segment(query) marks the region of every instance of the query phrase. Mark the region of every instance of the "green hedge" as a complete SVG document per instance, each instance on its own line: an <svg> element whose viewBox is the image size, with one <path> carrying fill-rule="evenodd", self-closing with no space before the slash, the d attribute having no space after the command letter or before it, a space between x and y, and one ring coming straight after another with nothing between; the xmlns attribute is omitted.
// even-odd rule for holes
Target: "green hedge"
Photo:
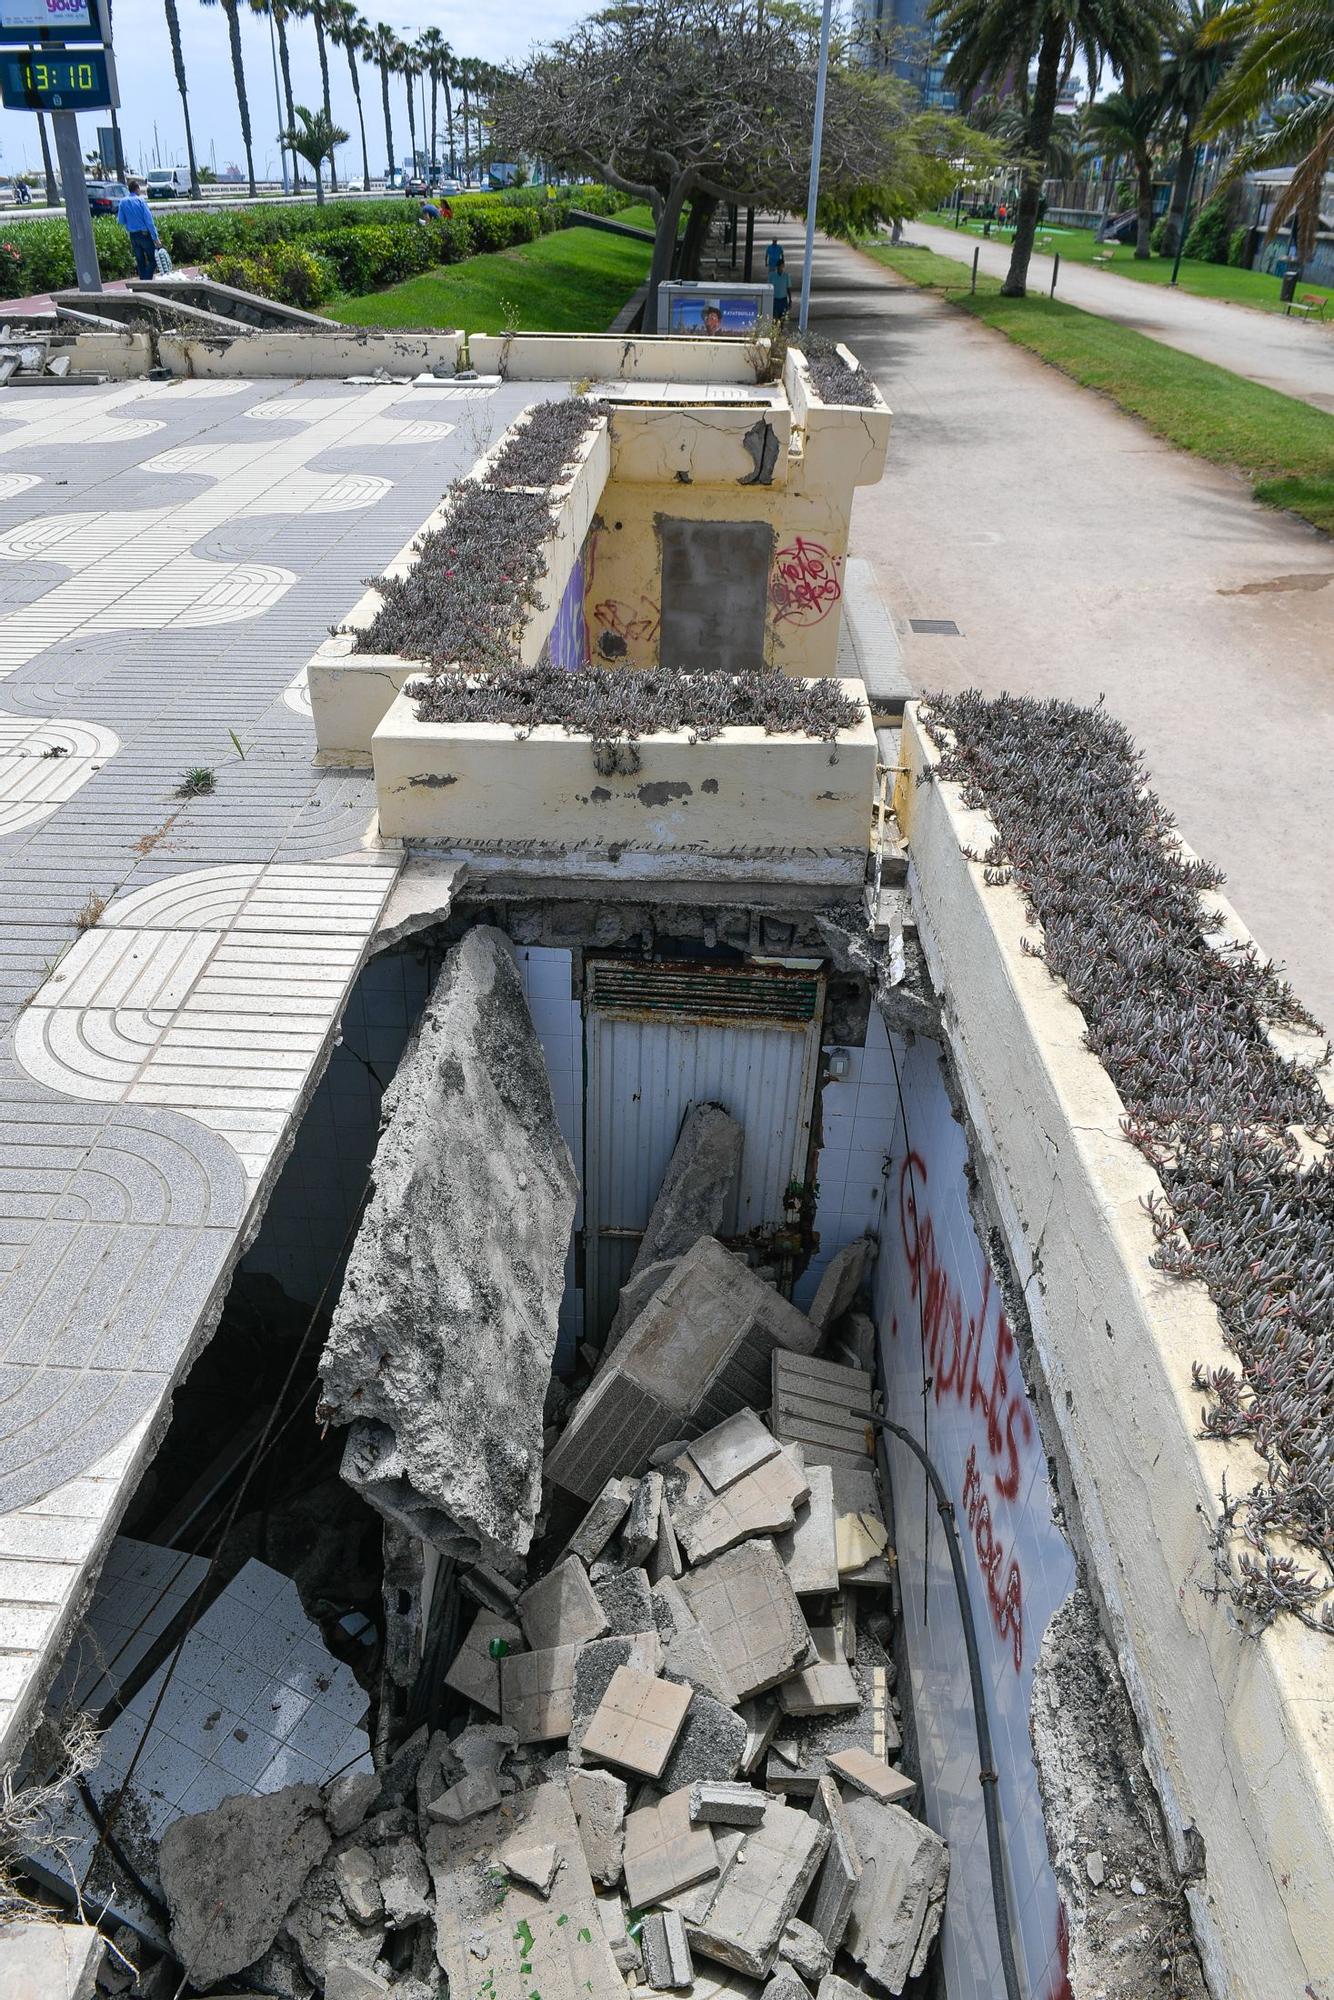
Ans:
<svg viewBox="0 0 1334 2000"><path fill-rule="evenodd" d="M340 251L328 253L338 270L338 289L363 290L395 281L394 275L366 285L343 282L341 260L356 261L344 239L365 232L377 240L366 252L371 261L386 254L380 237L387 231L399 246L400 276L410 276L436 262L451 262L480 251L501 249L555 229L569 204L606 214L624 205L624 197L599 185L558 190L554 201L540 188L507 190L498 195L464 195L450 198L453 224L418 225L416 202L390 195L341 198L318 205L257 204L238 209L174 213L166 206L156 216L160 237L177 265L205 264L224 257L252 261L272 272L273 260L264 265L264 253L276 245L300 243L322 257L326 236L344 240ZM76 279L68 228L62 218L14 223L0 229L0 297L16 297L74 286ZM127 235L111 217L93 222L101 274L106 279L132 275L135 266ZM447 255L408 250L402 239L415 230L441 248L440 229ZM307 280L299 275L294 280L299 289Z"/></svg>

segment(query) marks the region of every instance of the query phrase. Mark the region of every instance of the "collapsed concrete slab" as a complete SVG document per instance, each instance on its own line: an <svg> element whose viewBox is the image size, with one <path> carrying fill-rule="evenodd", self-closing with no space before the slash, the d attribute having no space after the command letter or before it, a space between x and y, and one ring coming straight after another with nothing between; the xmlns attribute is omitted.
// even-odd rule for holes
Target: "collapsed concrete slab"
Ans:
<svg viewBox="0 0 1334 2000"><path fill-rule="evenodd" d="M379 1510L446 1553L503 1562L528 1550L540 1500L543 1419L576 1194L574 1166L557 1124L546 1066L507 940L496 930L479 925L451 951L385 1098L370 1201L353 1249L320 1368L324 1389L321 1417L351 1426L343 1474Z"/></svg>
<svg viewBox="0 0 1334 2000"><path fill-rule="evenodd" d="M785 1532L795 1528L798 1508L806 1504L811 1492L798 1447L789 1446L715 1492L687 1453L667 1475L672 1525L692 1564L700 1562L754 1536Z"/></svg>
<svg viewBox="0 0 1334 2000"><path fill-rule="evenodd" d="M693 1615L708 1634L719 1659L743 1699L784 1681L807 1655L811 1645L810 1633L785 1571L771 1543L755 1539L721 1554L683 1577L679 1587Z"/></svg>
<svg viewBox="0 0 1334 2000"><path fill-rule="evenodd" d="M811 1910L811 1922L831 1952L836 1952L842 1943L862 1869L861 1854L836 1781L826 1776L819 1781L810 1809L812 1816L829 1829L830 1842L816 1878Z"/></svg>
<svg viewBox="0 0 1334 2000"><path fill-rule="evenodd" d="M950 1858L944 1842L927 1826L898 1807L859 1796L847 1802L845 1810L862 1858L862 1870L854 1895L843 1943L848 1953L891 1995L900 1995L908 1979L919 1974L942 1921Z"/></svg>
<svg viewBox="0 0 1334 2000"><path fill-rule="evenodd" d="M568 1772L569 1795L574 1808L589 1870L594 1882L611 1888L619 1881L622 1870L625 1820L628 1801L628 1789L625 1781L606 1771L573 1767Z"/></svg>
<svg viewBox="0 0 1334 2000"><path fill-rule="evenodd" d="M828 1845L828 1831L807 1814L771 1800L762 1822L745 1838L744 1863L732 1866L724 1877L705 1917L691 1931L693 1949L751 1976L762 1979L772 1970L787 1923L796 1915Z"/></svg>
<svg viewBox="0 0 1334 2000"><path fill-rule="evenodd" d="M713 1238L703 1238L684 1256L616 1349L603 1363L547 1460L547 1477L565 1490L591 1502L610 1476L644 1472L656 1447L674 1439L694 1437L745 1407L763 1406L769 1401L772 1356L776 1348L809 1353L818 1338L809 1320Z"/></svg>
<svg viewBox="0 0 1334 2000"><path fill-rule="evenodd" d="M621 1338L646 1300L636 1297L636 1282L650 1267L683 1257L701 1237L717 1235L722 1230L736 1187L744 1141L743 1128L721 1105L706 1103L693 1106L687 1114L628 1277L609 1338L609 1346Z"/></svg>
<svg viewBox="0 0 1334 2000"><path fill-rule="evenodd" d="M878 1245L873 1237L861 1237L834 1254L821 1279L808 1314L823 1335L828 1333L834 1325L854 1304L877 1253Z"/></svg>
<svg viewBox="0 0 1334 2000"><path fill-rule="evenodd" d="M158 1854L160 1880L171 1918L170 1943L192 1985L201 1990L251 1965L269 1949L311 1870L322 1860L331 1843L318 1787L300 1784L265 1796L229 1798L213 1812L179 1818L165 1831Z"/></svg>
<svg viewBox="0 0 1334 2000"><path fill-rule="evenodd" d="M426 1857L435 1889L436 1957L454 1996L486 1994L488 2000L528 2000L537 1991L547 2000L625 2000L625 1982L615 1962L602 1924L573 1809L563 1787L552 1782L516 1795L494 1811L459 1828L437 1826L428 1837ZM497 1854L553 1848L558 1893L550 1898L512 1875L499 1887L495 1879Z"/></svg>
<svg viewBox="0 0 1334 2000"><path fill-rule="evenodd" d="M0 1928L0 1992L17 2000L92 2000L96 1977L106 1951L106 1939L94 1925L33 1921L9 1923Z"/></svg>

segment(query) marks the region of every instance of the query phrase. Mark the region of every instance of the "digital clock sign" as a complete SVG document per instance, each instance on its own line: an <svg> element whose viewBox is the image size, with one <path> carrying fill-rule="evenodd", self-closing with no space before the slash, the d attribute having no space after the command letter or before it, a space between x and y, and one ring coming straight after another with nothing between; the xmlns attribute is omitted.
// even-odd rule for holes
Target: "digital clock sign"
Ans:
<svg viewBox="0 0 1334 2000"><path fill-rule="evenodd" d="M110 39L101 0L0 0L0 44L105 43Z"/></svg>
<svg viewBox="0 0 1334 2000"><path fill-rule="evenodd" d="M73 111L109 108L118 102L114 74L107 50L98 48L79 51L5 51L0 54L0 100L7 109L38 111Z"/></svg>

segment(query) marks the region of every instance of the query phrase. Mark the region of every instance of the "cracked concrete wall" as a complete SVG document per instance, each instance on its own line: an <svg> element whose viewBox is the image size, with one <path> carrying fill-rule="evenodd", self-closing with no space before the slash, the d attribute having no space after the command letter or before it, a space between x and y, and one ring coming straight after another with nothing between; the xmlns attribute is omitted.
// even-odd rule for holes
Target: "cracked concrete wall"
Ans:
<svg viewBox="0 0 1334 2000"><path fill-rule="evenodd" d="M1116 1648L1193 1916L1206 1978L1213 1995L1334 1993L1328 1896L1334 1873L1334 1766L1327 1715L1329 1642L1288 1620L1254 1640L1239 1630L1229 1602L1209 1593L1221 1481L1238 1491L1259 1475L1259 1462L1244 1447L1201 1438L1191 1367L1231 1363L1205 1289L1152 1271L1153 1235L1144 1206L1158 1179L1120 1132L1121 1102L1103 1068L1083 1046L1083 1016L1019 942L1029 932L1017 889L987 887L964 851L985 852L993 833L988 819L961 807L957 787L914 782L933 757L909 709L903 740L909 773L897 800L909 844L911 897L971 1121L992 1166L1005 1236L1031 1316L1034 1354L1070 1473L1082 1536L1115 1637Z"/></svg>
<svg viewBox="0 0 1334 2000"><path fill-rule="evenodd" d="M551 1084L508 941L500 931L478 925L451 951L385 1100L371 1193L321 1360L322 1418L351 1426L342 1475L386 1515L446 1554L506 1563L527 1551L540 1501L543 1403L549 1383L576 1195L575 1171L557 1122Z"/></svg>

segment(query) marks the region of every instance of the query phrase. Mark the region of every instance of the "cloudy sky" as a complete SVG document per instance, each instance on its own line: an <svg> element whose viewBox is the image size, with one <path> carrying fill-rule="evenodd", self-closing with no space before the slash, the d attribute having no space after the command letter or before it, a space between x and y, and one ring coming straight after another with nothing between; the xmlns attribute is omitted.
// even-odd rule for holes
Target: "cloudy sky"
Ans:
<svg viewBox="0 0 1334 2000"><path fill-rule="evenodd" d="M121 126L129 165L145 170L155 164L185 163L184 133L161 0L114 0L115 47L121 94ZM458 0L386 0L383 11L363 1L362 11L374 22L384 20L409 38L430 24L439 27L458 53L497 62L521 58L535 41L550 39L591 8L593 0L505 0L505 5L465 6ZM178 0L196 151L200 164L244 163L225 21L221 6ZM267 20L246 18L242 28L257 175L277 176L279 115L276 109ZM41 163L34 117L4 110L0 115L0 170L9 173ZM307 21L290 23L294 100L316 106L321 100L313 31ZM334 118L354 135L338 156L349 172L360 171L360 152L352 91L344 53L330 50ZM372 171L384 170L384 140L378 73L362 68L362 84ZM403 159L408 147L402 84L391 100L397 156ZM88 114L79 121L85 151L92 151L101 114Z"/></svg>

